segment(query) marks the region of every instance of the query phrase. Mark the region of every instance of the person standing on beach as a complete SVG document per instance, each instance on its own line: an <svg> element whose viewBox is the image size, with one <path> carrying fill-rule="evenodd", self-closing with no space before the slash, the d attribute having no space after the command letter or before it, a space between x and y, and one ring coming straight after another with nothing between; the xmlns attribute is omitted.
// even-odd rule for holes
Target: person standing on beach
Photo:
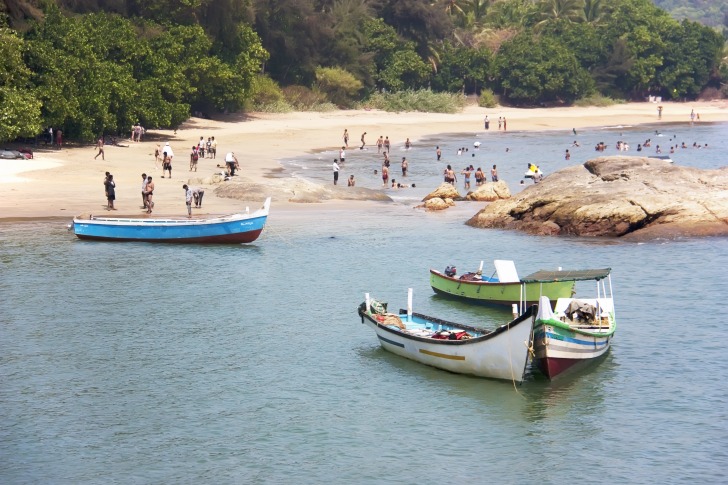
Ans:
<svg viewBox="0 0 728 485"><path fill-rule="evenodd" d="M185 190L185 201L187 209L188 214L188 218L191 218L192 208L192 203L193 195L192 190L187 186L189 185L185 184L181 187Z"/></svg>
<svg viewBox="0 0 728 485"><path fill-rule="evenodd" d="M501 130L503 121L501 116L500 118L499 116L498 121L498 130Z"/></svg>
<svg viewBox="0 0 728 485"><path fill-rule="evenodd" d="M339 153L339 158L342 164L343 162L344 164L345 160L346 154L344 145L342 146Z"/></svg>
<svg viewBox="0 0 728 485"><path fill-rule="evenodd" d="M235 169L238 164L238 161L234 153L235 152L228 152L225 157L226 167L227 165L228 172L231 177L235 175Z"/></svg>
<svg viewBox="0 0 728 485"><path fill-rule="evenodd" d="M158 168L158 163L160 160L161 149L159 144L157 144L155 148L155 153L154 151L155 159L155 168Z"/></svg>
<svg viewBox="0 0 728 485"><path fill-rule="evenodd" d="M498 182L498 177L497 168L495 164L494 164L490 172L491 172L491 178L492 182Z"/></svg>
<svg viewBox="0 0 728 485"><path fill-rule="evenodd" d="M363 132L361 136L361 140L362 146L361 144L360 150L363 150L366 144L365 139L365 135L366 137L367 132Z"/></svg>
<svg viewBox="0 0 728 485"><path fill-rule="evenodd" d="M488 115L486 115L484 121L484 126L485 130L489 130L489 120Z"/></svg>
<svg viewBox="0 0 728 485"><path fill-rule="evenodd" d="M569 149L566 149L565 154L565 160L570 160L570 153Z"/></svg>
<svg viewBox="0 0 728 485"><path fill-rule="evenodd" d="M108 202L108 188L107 184L109 176L110 176L110 172L106 171L103 183L105 191L105 197L107 200L107 204Z"/></svg>
<svg viewBox="0 0 728 485"><path fill-rule="evenodd" d="M62 130L59 128L60 129L56 130L56 144L58 149L61 150L62 146L63 136L62 137L63 133Z"/></svg>
<svg viewBox="0 0 728 485"><path fill-rule="evenodd" d="M441 150L439 146L437 146L436 149L437 162L441 160L441 156L442 154Z"/></svg>
<svg viewBox="0 0 728 485"><path fill-rule="evenodd" d="M102 160L105 160L104 155L104 143L103 136L101 136L97 141L96 148L98 152L94 158L96 160L99 155L103 156L102 157Z"/></svg>
<svg viewBox="0 0 728 485"><path fill-rule="evenodd" d="M196 189L192 189L193 196L195 203L195 208L201 208L202 201L204 194L204 189L200 188L194 188Z"/></svg>
<svg viewBox="0 0 728 485"><path fill-rule="evenodd" d="M390 152L391 144L390 140L389 140L388 136L386 136L384 142L384 150L388 153Z"/></svg>
<svg viewBox="0 0 728 485"><path fill-rule="evenodd" d="M345 129L342 137L346 148L348 148L349 135L348 130L349 129Z"/></svg>
<svg viewBox="0 0 728 485"><path fill-rule="evenodd" d="M148 176L147 179L146 193L147 197L147 201L146 205L147 209L147 213L151 213L154 206L153 197L153 193L155 187L151 176Z"/></svg>
<svg viewBox="0 0 728 485"><path fill-rule="evenodd" d="M507 122L505 117L503 117L503 131L506 131L507 129Z"/></svg>
<svg viewBox="0 0 728 485"><path fill-rule="evenodd" d="M199 158L199 150L198 146L192 146L190 156L190 173L194 168L195 173L197 170L197 166Z"/></svg>
<svg viewBox="0 0 728 485"><path fill-rule="evenodd" d="M386 189L388 183L389 177L389 168L387 164L386 164L382 166L382 175L383 185Z"/></svg>
<svg viewBox="0 0 728 485"><path fill-rule="evenodd" d="M334 159L332 166L333 172L333 182L336 186L338 181L340 168L338 164L338 159Z"/></svg>
<svg viewBox="0 0 728 485"><path fill-rule="evenodd" d="M402 157L401 168L402 172L402 176L405 177L407 176L408 166L408 162L406 158L407 157Z"/></svg>
<svg viewBox="0 0 728 485"><path fill-rule="evenodd" d="M211 140L211 150L212 156L211 158L215 159L216 157L216 153L217 143L214 136L213 136Z"/></svg>
<svg viewBox="0 0 728 485"><path fill-rule="evenodd" d="M662 119L662 115L663 107L661 104L657 109L658 113L658 120L660 120Z"/></svg>
<svg viewBox="0 0 728 485"><path fill-rule="evenodd" d="M147 176L144 172L142 175L142 182L141 193L143 201L143 205L142 208L145 209L147 208Z"/></svg>
<svg viewBox="0 0 728 485"><path fill-rule="evenodd" d="M169 173L169 178L172 179L172 162L174 154L172 149L168 141L162 149L163 157L163 167L162 165L163 171L162 178L165 178L164 173L166 169Z"/></svg>
<svg viewBox="0 0 728 485"><path fill-rule="evenodd" d="M114 206L115 194L115 183L113 179L113 175L109 174L105 181L107 200L107 210L116 210Z"/></svg>
<svg viewBox="0 0 728 485"><path fill-rule="evenodd" d="M377 141L377 146L378 154L380 154L382 150L384 143L383 136L380 136Z"/></svg>

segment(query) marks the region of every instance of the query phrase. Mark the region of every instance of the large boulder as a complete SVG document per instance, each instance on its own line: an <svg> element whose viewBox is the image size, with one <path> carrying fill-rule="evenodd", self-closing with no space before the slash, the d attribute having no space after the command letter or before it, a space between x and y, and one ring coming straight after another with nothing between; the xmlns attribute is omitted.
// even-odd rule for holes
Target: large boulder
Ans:
<svg viewBox="0 0 728 485"><path fill-rule="evenodd" d="M552 174L510 199L492 202L466 223L474 227L519 229L533 234L591 236L628 237L632 239L650 239L658 237L717 235L728 235L728 167L715 170L704 170L674 165L664 160L641 157L615 157L599 157L578 166L569 167Z"/></svg>
<svg viewBox="0 0 728 485"><path fill-rule="evenodd" d="M427 200L421 205L416 207L424 207L426 210L431 211L443 210L454 205L454 201L450 198L442 198L436 197Z"/></svg>
<svg viewBox="0 0 728 485"><path fill-rule="evenodd" d="M447 198L455 200L462 200L462 198L457 190L455 186L449 183L444 182L432 192L423 198L423 203L427 201L434 198L447 199Z"/></svg>
<svg viewBox="0 0 728 485"><path fill-rule="evenodd" d="M507 185L504 181L500 181L496 182L487 182L482 185L477 187L476 190L468 193L465 198L466 200L484 202L489 202L501 199L507 199L511 197L510 191Z"/></svg>

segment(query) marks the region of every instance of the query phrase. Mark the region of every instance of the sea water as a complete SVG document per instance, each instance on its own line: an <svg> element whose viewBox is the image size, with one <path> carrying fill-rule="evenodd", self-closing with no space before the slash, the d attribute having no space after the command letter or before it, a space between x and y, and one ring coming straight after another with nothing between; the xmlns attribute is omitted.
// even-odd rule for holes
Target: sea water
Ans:
<svg viewBox="0 0 728 485"><path fill-rule="evenodd" d="M390 155L389 185L385 192L395 200L410 202L419 200L444 181L443 172L449 164L457 176L456 186L463 196L467 193L462 172L466 167L482 168L487 180L491 180L490 169L496 164L499 179L507 182L512 193L516 193L534 182L524 176L530 164L538 165L545 176L567 166L580 164L594 157L612 155L635 156L669 156L679 165L712 169L725 165L728 141L725 136L727 125L722 123L671 123L673 124L598 127L575 130L555 130L544 132L516 131L502 131L491 129L429 137L413 141L410 149L405 149L403 142L393 143ZM354 175L358 187L382 189L381 170L384 157L373 143L361 150L353 146L346 150L346 162L341 165L339 184L346 185L349 175ZM332 184L332 161L340 155L337 149L284 160L285 174ZM401 164L403 156L407 158L409 166L407 177L402 177ZM409 186L405 189L391 189L392 179ZM627 142L629 150L617 151L617 141ZM602 152L595 151L595 146L602 141L608 148ZM647 140L651 141L650 146L638 151L638 146ZM476 189L474 172L471 176L471 190ZM436 152L438 146L442 152L441 160L437 161ZM566 149L571 157L566 160ZM676 147L673 154L669 147ZM656 152L659 145L661 153Z"/></svg>
<svg viewBox="0 0 728 485"><path fill-rule="evenodd" d="M0 482L9 483L424 483L725 482L728 459L728 404L723 309L728 287L728 238L661 240L640 244L597 238L535 237L516 232L474 229L463 224L479 207L463 204L442 213L425 213L405 203L382 204L373 209L318 209L312 213L288 212L272 207L268 225L256 243L238 246L160 245L141 243L102 243L77 240L59 220L2 224L0 235ZM612 349L604 361L552 383L533 370L522 385L456 375L412 362L382 350L374 333L361 323L355 310L367 292L395 308L406 307L407 288L414 288L414 311L460 322L493 327L510 319L509 311L470 306L434 295L429 285L428 270L454 264L460 272L476 269L483 259L486 273L492 270L492 259L513 259L521 276L539 269L612 267L618 326ZM721 137L701 133L700 140L716 146ZM548 147L551 134L542 134L539 143ZM578 288L589 296L591 286Z"/></svg>

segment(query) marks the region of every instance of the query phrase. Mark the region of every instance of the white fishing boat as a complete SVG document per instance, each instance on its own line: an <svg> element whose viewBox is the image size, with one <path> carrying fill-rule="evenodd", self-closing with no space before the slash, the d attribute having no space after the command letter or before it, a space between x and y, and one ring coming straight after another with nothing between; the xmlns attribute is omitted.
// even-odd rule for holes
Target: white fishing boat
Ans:
<svg viewBox="0 0 728 485"><path fill-rule="evenodd" d="M530 308L512 321L497 326L492 330L478 326L460 324L421 314L412 312L412 292L410 288L408 300L408 308L397 313L388 313L386 304L370 298L368 294L358 310L362 322L374 330L382 348L393 353L424 364L456 373L517 382L523 381L529 358L535 307Z"/></svg>

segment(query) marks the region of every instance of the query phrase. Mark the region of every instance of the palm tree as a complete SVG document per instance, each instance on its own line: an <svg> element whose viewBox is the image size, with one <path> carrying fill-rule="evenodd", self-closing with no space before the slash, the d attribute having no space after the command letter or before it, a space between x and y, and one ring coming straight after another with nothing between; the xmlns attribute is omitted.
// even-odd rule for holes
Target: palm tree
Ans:
<svg viewBox="0 0 728 485"><path fill-rule="evenodd" d="M602 9L601 0L585 0L584 11L584 17L587 23L598 23L601 19L602 13Z"/></svg>
<svg viewBox="0 0 728 485"><path fill-rule="evenodd" d="M585 0L542 0L540 3L540 15L541 21L538 23L543 24L552 21L558 20L577 21L584 20L585 14Z"/></svg>

